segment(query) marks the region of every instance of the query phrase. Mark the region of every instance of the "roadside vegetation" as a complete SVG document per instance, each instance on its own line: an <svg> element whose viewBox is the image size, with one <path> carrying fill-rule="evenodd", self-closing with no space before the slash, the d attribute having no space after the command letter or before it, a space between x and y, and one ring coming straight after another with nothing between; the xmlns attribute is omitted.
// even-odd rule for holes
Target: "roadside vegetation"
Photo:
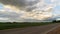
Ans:
<svg viewBox="0 0 60 34"><path fill-rule="evenodd" d="M56 23L55 21L51 22L11 22L13 23L9 22L0 22L0 30L8 29L15 28L22 28L27 27L38 26L46 25Z"/></svg>

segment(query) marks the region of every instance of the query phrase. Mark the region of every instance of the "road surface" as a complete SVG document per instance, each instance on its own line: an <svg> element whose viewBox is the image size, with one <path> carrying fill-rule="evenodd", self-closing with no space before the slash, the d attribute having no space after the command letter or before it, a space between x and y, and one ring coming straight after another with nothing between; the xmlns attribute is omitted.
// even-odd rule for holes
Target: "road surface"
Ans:
<svg viewBox="0 0 60 34"><path fill-rule="evenodd" d="M12 29L4 30L0 30L0 34L43 34L48 31L52 29L53 28L58 27L60 24L58 23L59 24L55 23L57 24L52 24L41 26L28 27L24 28L20 28Z"/></svg>

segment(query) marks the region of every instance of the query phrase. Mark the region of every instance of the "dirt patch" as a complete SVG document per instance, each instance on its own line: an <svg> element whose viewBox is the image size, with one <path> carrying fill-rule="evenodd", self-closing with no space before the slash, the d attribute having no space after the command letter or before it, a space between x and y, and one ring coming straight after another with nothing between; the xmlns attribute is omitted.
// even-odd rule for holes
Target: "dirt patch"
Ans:
<svg viewBox="0 0 60 34"><path fill-rule="evenodd" d="M54 30L47 33L48 34L60 34L60 27L59 27Z"/></svg>

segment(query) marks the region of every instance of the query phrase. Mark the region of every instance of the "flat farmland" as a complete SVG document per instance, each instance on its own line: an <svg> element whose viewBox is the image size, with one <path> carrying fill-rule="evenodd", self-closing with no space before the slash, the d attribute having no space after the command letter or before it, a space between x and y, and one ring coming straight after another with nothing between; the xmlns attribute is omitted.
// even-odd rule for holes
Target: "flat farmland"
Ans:
<svg viewBox="0 0 60 34"><path fill-rule="evenodd" d="M52 29L52 28L56 29L54 28L59 26L60 28L59 24L60 26L60 23L55 23L53 24L47 24L43 25L45 24L41 25L39 23L40 26L33 25L32 27L19 28L15 28L11 29L0 30L0 34L49 34L48 33L47 30L48 31ZM44 33L46 32L47 32L47 33ZM31 24L30 25L31 27Z"/></svg>

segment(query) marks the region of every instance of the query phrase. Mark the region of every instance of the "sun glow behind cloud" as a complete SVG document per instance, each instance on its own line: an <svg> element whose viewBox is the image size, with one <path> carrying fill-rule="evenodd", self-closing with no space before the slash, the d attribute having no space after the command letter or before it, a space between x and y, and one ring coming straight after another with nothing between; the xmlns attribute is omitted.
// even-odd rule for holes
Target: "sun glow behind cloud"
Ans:
<svg viewBox="0 0 60 34"><path fill-rule="evenodd" d="M25 5L24 6L21 4L22 6L15 6L15 5L7 4L6 5L3 3L3 6L4 6L3 10L0 10L1 11L7 12L8 11L8 14L10 12L12 13L12 12L15 12L16 13L19 14L19 17L17 16L17 18L16 18L18 21L19 19L23 20L22 19L36 19L36 20L44 20L52 17L52 12L54 7L56 7L56 3L55 2L56 2L56 0L51 0L52 3L50 4L45 3L45 0L39 0L39 3L38 0L37 0L37 2L36 2L36 0L28 0L28 1L26 0L27 2L25 2L26 3L26 6ZM34 3L35 1L36 3ZM25 7L23 8L23 7ZM13 0L12 0L13 1ZM20 1L21 2L21 1ZM22 3L23 3L23 2ZM37 2L38 2L38 3ZM13 3L14 4L14 3ZM32 4L31 4L32 3ZM31 5L31 6L30 5ZM14 16L14 15L13 15ZM11 19L11 18L10 19ZM19 18L19 19L18 18ZM14 19L13 20L14 20Z"/></svg>
<svg viewBox="0 0 60 34"><path fill-rule="evenodd" d="M32 11L32 12L21 11L21 10L19 10L19 9L13 6L10 6L10 5L4 5L4 7L6 11L10 11L11 12L13 11L13 12L16 12L16 13L22 13L23 15L20 16L20 18L23 18L23 19L37 19L37 20L43 20L43 19L52 17L52 13L48 14L49 12L47 10L49 10L50 8L47 9L47 10L44 10L48 12L42 12L42 11L40 11L40 9L37 10L37 9L35 11ZM37 13L39 13L38 15ZM42 14L40 14L41 12ZM10 9L10 10L9 9ZM36 12L35 12L36 11ZM39 12L40 12L40 13Z"/></svg>

